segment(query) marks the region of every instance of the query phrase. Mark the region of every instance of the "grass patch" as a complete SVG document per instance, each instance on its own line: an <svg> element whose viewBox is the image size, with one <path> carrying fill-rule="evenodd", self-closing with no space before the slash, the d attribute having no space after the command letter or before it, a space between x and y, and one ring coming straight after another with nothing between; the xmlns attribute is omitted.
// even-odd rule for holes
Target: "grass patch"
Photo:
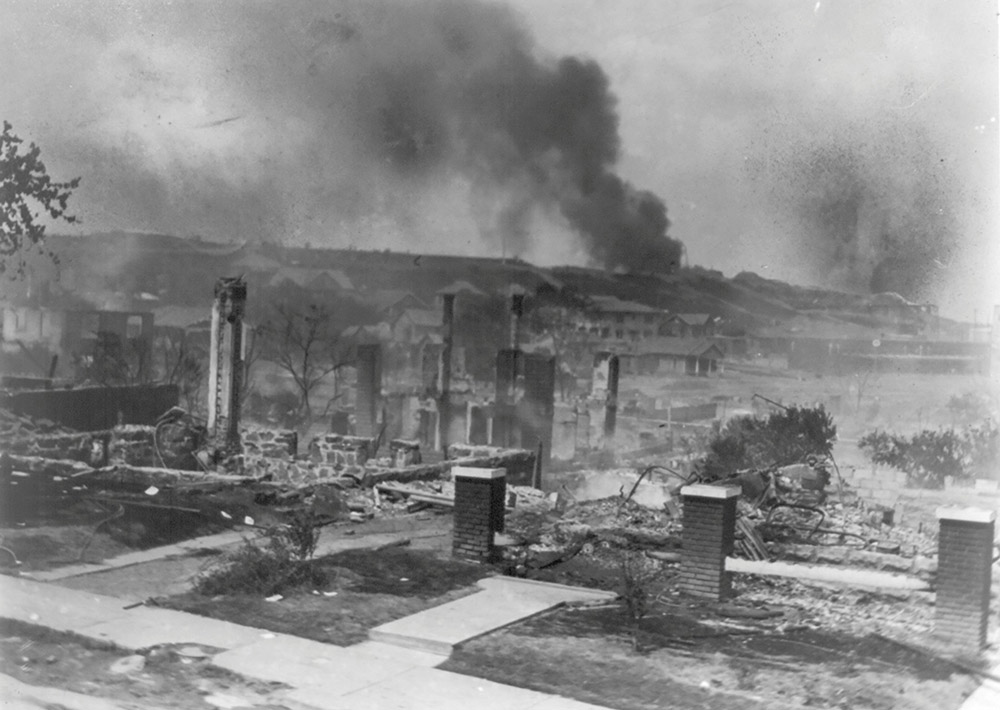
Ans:
<svg viewBox="0 0 1000 710"><path fill-rule="evenodd" d="M344 646L366 640L369 629L476 592L475 582L493 572L490 568L438 556L429 551L406 548L390 548L382 550L350 550L319 558L276 562L265 548L250 553L247 546L237 550L240 559L231 558L213 574L202 579L213 579L210 583L200 582L192 592L157 600L160 605L213 618ZM272 603L265 600L273 594L284 594L283 598ZM279 578L284 581L276 587L271 582Z"/></svg>
<svg viewBox="0 0 1000 710"><path fill-rule="evenodd" d="M644 652L639 655L633 650L630 615L626 609L557 610L460 645L441 668L614 708L648 710L653 708L749 710L808 706L881 710L923 710L956 709L977 684L973 678L873 636L860 638L818 630L775 635L772 631L732 632L684 613L666 613L654 606L637 625Z"/></svg>

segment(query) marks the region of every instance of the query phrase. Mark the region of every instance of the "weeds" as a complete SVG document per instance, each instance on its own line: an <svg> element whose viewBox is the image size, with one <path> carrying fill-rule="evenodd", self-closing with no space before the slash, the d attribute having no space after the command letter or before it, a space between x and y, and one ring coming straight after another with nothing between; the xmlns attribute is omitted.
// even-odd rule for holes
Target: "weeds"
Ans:
<svg viewBox="0 0 1000 710"><path fill-rule="evenodd" d="M640 652L639 634L641 621L648 613L652 595L651 585L661 573L658 567L653 561L647 559L642 551L625 551L621 559L621 573L622 589L621 593L629 620L633 651Z"/></svg>
<svg viewBox="0 0 1000 710"><path fill-rule="evenodd" d="M320 531L316 517L310 509L293 514L287 523L268 528L265 532L266 544L261 545L259 541L247 540L241 547L225 556L195 582L195 592L207 596L243 594L269 596L299 588L316 588L325 586L329 580L326 572L311 560L318 542Z"/></svg>

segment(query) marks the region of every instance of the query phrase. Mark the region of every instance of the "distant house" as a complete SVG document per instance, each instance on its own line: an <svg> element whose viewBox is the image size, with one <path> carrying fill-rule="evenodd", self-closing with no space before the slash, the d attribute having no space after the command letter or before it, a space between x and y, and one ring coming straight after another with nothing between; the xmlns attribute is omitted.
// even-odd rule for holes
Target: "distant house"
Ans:
<svg viewBox="0 0 1000 710"><path fill-rule="evenodd" d="M381 290L366 296L366 302L370 304L378 314L390 321L393 321L407 309L429 310L429 305L411 292L403 290Z"/></svg>
<svg viewBox="0 0 1000 710"><path fill-rule="evenodd" d="M438 311L426 309L406 309L391 323L393 340L400 343L417 344L427 336L432 335L440 337L442 326L442 314Z"/></svg>
<svg viewBox="0 0 1000 710"><path fill-rule="evenodd" d="M294 285L306 290L314 291L337 292L354 291L354 285L349 277L342 271L335 269L318 269L298 267L282 267L274 273L268 284L271 288L279 288Z"/></svg>
<svg viewBox="0 0 1000 710"><path fill-rule="evenodd" d="M680 313L669 316L661 330L660 335L688 338L710 337L716 335L720 319L707 313Z"/></svg>
<svg viewBox="0 0 1000 710"><path fill-rule="evenodd" d="M867 308L868 312L878 319L883 327L888 325L897 333L903 335L929 335L934 334L939 324L938 317L938 308L935 304L925 303L911 303L897 293L889 292L874 294L868 299Z"/></svg>
<svg viewBox="0 0 1000 710"><path fill-rule="evenodd" d="M155 308L153 312L157 329L169 328L186 331L196 327L200 328L209 324L212 317L211 306L179 306L171 305Z"/></svg>
<svg viewBox="0 0 1000 710"><path fill-rule="evenodd" d="M66 310L11 306L5 306L2 313L2 351L6 353L39 349L51 355L59 355L60 362L67 365L78 357L92 357L100 341L107 345L113 342L124 348L129 346L142 360L141 367L148 365L153 335L154 316L151 312L98 310Z"/></svg>
<svg viewBox="0 0 1000 710"><path fill-rule="evenodd" d="M591 304L579 315L576 327L577 332L596 336L602 340L637 341L656 336L663 325L667 315L665 311L647 306L638 302L625 301L613 296L595 296L590 298Z"/></svg>
<svg viewBox="0 0 1000 710"><path fill-rule="evenodd" d="M722 348L718 344L703 338L686 338L666 336L661 336L644 340L636 346L629 369L639 374L664 374L671 373L704 376L720 371L724 355Z"/></svg>
<svg viewBox="0 0 1000 710"><path fill-rule="evenodd" d="M386 343L392 340L392 328L388 323L383 322L371 325L356 325L347 327L342 331L341 336L344 340L358 344L367 344Z"/></svg>

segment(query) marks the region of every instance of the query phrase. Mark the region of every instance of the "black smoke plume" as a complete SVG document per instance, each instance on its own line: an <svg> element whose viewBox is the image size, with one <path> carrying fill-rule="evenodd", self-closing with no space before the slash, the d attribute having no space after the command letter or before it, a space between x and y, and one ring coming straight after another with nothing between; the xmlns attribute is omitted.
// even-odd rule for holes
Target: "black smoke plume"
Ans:
<svg viewBox="0 0 1000 710"><path fill-rule="evenodd" d="M399 232L393 247L421 250L431 232L447 229L465 239L476 229L495 252L499 241L513 254L574 232L592 261L610 268L668 270L679 261L681 243L667 236L669 223L663 201L630 185L615 173L620 147L615 101L605 72L589 58L545 56L516 15L504 6L479 0L345 0L293 2L120 4L107 0L79 8L49 3L46 32L19 32L25 51L60 64L49 72L24 64L23 71L40 72L34 104L45 115L33 137L85 178L79 201L91 204L89 224L180 233L199 233L213 238L297 239L340 246L349 241L364 247L365 235L392 227ZM62 36L74 36L72 60L60 61ZM23 17L41 12L31 3L20 6Z"/></svg>

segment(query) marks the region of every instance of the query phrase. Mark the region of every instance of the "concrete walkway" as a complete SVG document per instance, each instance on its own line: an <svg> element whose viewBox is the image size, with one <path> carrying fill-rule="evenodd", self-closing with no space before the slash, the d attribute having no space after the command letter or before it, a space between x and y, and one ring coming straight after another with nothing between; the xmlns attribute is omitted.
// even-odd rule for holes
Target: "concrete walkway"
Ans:
<svg viewBox="0 0 1000 710"><path fill-rule="evenodd" d="M441 654L371 641L349 647L341 647L165 609L138 607L125 610L123 600L21 578L0 576L0 616L112 643L131 651L158 644L189 643L222 649L213 659L214 664L249 677L285 683L291 687L286 699L316 708L335 710L407 709L523 708L527 710L596 710L599 706L440 670L433 666L445 660ZM605 593L519 580L482 580L484 591L465 599L480 599L480 603L452 610L452 614L474 614L476 622L455 615L446 621L437 616L401 626L408 638L424 638L439 651L447 641L490 630L478 618L484 616L504 625L514 622L518 608L527 616L566 601L603 598ZM463 631L445 635L426 623L450 626ZM492 604L501 604L493 617Z"/></svg>
<svg viewBox="0 0 1000 710"><path fill-rule="evenodd" d="M1000 707L1000 681L985 678L982 683L963 703L960 710L995 710ZM1000 629L994 632L989 652L987 656L991 666L990 673L996 676L1000 676Z"/></svg>
<svg viewBox="0 0 1000 710"><path fill-rule="evenodd" d="M609 601L616 597L615 593L505 577L492 577L481 580L477 583L484 591L454 601L371 629L368 636L373 640L448 656L455 645L517 622L567 602L580 602Z"/></svg>

